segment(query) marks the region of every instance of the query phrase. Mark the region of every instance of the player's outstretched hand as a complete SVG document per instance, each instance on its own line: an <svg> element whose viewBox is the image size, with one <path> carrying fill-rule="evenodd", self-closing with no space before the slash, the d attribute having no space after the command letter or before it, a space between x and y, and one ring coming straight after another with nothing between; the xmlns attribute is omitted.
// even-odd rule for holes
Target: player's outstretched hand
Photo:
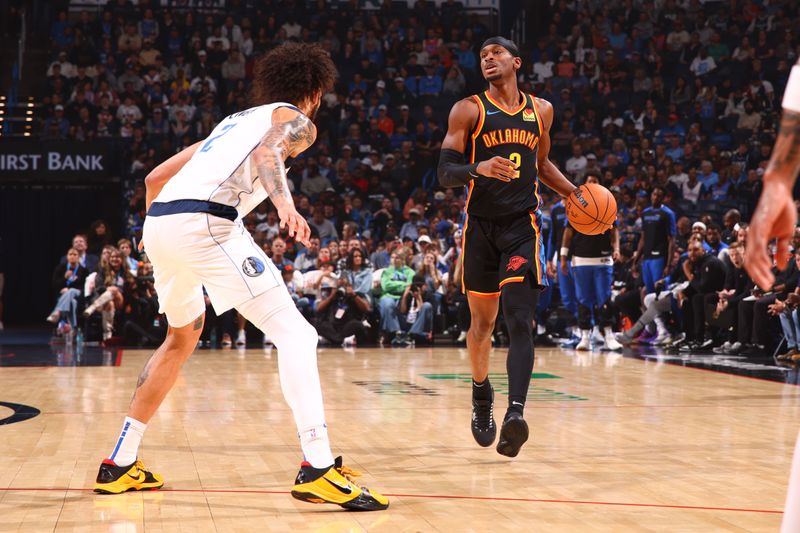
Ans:
<svg viewBox="0 0 800 533"><path fill-rule="evenodd" d="M764 187L757 207L748 230L746 251L744 264L753 281L765 291L769 291L774 283L774 276L771 270L772 264L767 252L767 244L772 238L777 238L777 248L775 254L775 259L779 269L785 269L789 256L789 242L793 234L797 219L797 209L792 196L792 190L776 180L764 182Z"/></svg>
<svg viewBox="0 0 800 533"><path fill-rule="evenodd" d="M500 180L506 182L510 182L515 176L516 171L518 167L510 160L499 156L496 156L488 160L480 162L477 167L477 173L483 176Z"/></svg>
<svg viewBox="0 0 800 533"><path fill-rule="evenodd" d="M281 228L288 227L289 232L289 236L293 236L296 240L307 246L309 245L310 233L310 228L306 220L297 211L293 206L277 210Z"/></svg>

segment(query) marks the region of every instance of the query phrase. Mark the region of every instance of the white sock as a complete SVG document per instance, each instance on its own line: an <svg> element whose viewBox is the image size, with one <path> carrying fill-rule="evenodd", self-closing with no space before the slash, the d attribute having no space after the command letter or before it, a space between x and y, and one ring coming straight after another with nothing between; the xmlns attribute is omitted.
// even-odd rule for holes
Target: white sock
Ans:
<svg viewBox="0 0 800 533"><path fill-rule="evenodd" d="M285 287L279 285L236 307L240 314L264 332L268 331L271 339L278 352L279 377L283 394L293 413L305 458L314 468L326 468L334 463L326 428L322 394L317 365L317 332L300 314Z"/></svg>
<svg viewBox="0 0 800 533"><path fill-rule="evenodd" d="M299 433L301 445L305 459L315 468L324 468L333 465L334 461L331 450L326 426L324 425L308 429Z"/></svg>
<svg viewBox="0 0 800 533"><path fill-rule="evenodd" d="M657 327L657 331L659 335L667 335L668 333L668 329L667 331L666 325L662 317L658 316L654 320Z"/></svg>
<svg viewBox="0 0 800 533"><path fill-rule="evenodd" d="M109 458L119 466L126 466L135 462L137 458L138 448L147 425L139 421L129 417L125 417L122 429L113 452Z"/></svg>

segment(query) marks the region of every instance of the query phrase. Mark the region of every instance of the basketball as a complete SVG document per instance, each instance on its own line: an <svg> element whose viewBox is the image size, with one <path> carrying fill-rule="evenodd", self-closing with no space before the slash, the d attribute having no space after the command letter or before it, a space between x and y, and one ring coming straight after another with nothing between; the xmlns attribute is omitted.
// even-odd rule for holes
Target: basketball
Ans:
<svg viewBox="0 0 800 533"><path fill-rule="evenodd" d="M616 201L613 195L607 188L595 183L587 183L576 188L569 196L566 201L566 213L570 224L575 230L587 235L595 235L603 233L612 227L617 215L617 208Z"/></svg>

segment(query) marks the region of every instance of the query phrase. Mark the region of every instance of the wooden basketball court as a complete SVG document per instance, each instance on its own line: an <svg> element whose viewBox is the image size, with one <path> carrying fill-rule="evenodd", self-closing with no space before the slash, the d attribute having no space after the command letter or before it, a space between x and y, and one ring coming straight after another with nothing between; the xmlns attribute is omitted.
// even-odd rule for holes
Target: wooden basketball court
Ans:
<svg viewBox="0 0 800 533"><path fill-rule="evenodd" d="M470 393L468 356L464 348L427 349L320 349L319 360L334 455L343 454L347 465L364 472L363 483L390 496L392 506L385 512L357 514L296 501L288 495L301 458L291 414L282 398L277 371L277 353L271 350L199 351L189 360L181 378L149 426L142 447L142 459L167 480L163 490L106 497L90 492L99 463L111 451L139 372L150 351L125 350L117 367L0 367L0 401L27 405L41 410L39 417L0 426L0 531L450 531L778 531L791 457L800 421L800 390L796 386L606 354L583 354L557 349L539 349L526 415L533 436L515 460L476 446L469 431ZM496 416L501 417L506 404L505 349L493 353L492 377L497 393ZM12 413L0 405L0 420Z"/></svg>

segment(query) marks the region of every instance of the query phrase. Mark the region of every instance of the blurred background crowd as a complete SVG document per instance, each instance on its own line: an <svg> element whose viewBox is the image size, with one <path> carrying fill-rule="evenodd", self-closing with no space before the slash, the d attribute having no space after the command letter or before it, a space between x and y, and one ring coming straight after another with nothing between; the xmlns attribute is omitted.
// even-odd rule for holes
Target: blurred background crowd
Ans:
<svg viewBox="0 0 800 533"><path fill-rule="evenodd" d="M298 304L328 343L383 342L400 346L431 342L442 334L463 343L470 319L460 284L459 262L465 191L438 188L436 166L450 108L458 99L486 89L479 69L478 46L497 29L459 2L327 2L271 1L181 2L112 0L108 2L51 2L46 16L52 53L39 94L45 109L38 132L40 139L68 139L90 143L101 138L123 139L127 211L118 236L104 220L80 229L52 281L59 300L49 318L63 333L85 322L100 337L124 336L127 342L155 343L163 333L148 261L136 251L145 214L143 177L161 161L208 135L220 118L248 106L248 87L255 56L290 40L321 43L333 57L341 75L334 90L325 95L317 118L318 142L290 166L289 179L299 211L308 217L314 236L310 248L293 241L281 227L268 200L243 222L281 271ZM675 252L667 264L675 273L660 284L676 301L643 329L639 342L673 342L734 352L771 345L770 330L794 339L799 325L792 297L797 284L797 265L780 274L774 290L762 295L753 288L727 244L740 251L746 243L746 224L758 198L764 171L775 139L782 95L790 70L800 54L800 9L795 1L561 0L518 3L531 23L518 37L521 51L520 89L552 102L555 109L551 158L576 184L592 174L618 198L620 253L615 270L614 300L627 294L614 311L614 329L626 329L646 314L658 290L642 287L637 251L655 189L663 192L663 204L673 212ZM557 280L563 223L555 220L546 236L552 284L537 324L542 343L556 336L569 339L578 313L563 301ZM255 343L255 331L231 314L208 320L203 345ZM710 256L721 261L720 279L671 293L683 271L704 268ZM542 186L542 210L548 217L558 198ZM702 256L692 255L692 242L701 243ZM495 341L503 343L502 320Z"/></svg>

